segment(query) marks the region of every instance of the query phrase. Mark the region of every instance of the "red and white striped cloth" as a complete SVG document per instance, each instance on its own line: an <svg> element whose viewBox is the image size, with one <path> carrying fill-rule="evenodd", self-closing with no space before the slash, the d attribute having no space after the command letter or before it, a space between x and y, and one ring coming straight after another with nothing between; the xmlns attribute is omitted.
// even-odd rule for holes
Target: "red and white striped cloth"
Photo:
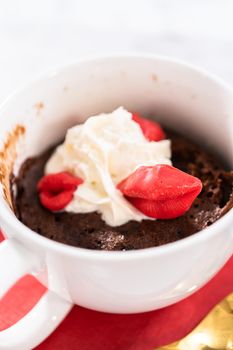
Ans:
<svg viewBox="0 0 233 350"><path fill-rule="evenodd" d="M86 350L151 350L157 347L174 341L184 336L194 328L208 312L212 307L228 294L233 291L233 256L224 267L207 285L190 297L172 306L156 311L134 315L118 315L101 313L88 310L78 306L74 307L68 316L51 336L39 346L35 349L40 350L71 350L75 349ZM15 323L27 313L37 302L44 293L46 293L46 288L39 283L33 276L27 275L17 282L0 301L0 331L5 329ZM0 243L4 238L0 234Z"/></svg>

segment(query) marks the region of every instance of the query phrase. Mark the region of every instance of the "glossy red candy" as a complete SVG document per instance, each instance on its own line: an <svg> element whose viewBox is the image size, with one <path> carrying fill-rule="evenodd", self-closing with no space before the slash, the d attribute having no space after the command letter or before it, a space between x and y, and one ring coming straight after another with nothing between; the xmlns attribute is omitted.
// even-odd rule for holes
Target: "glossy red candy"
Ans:
<svg viewBox="0 0 233 350"><path fill-rule="evenodd" d="M136 113L132 113L132 118L135 122L139 124L144 135L149 141L160 141L164 139L165 139L166 136L163 130L159 124L153 121L143 118Z"/></svg>
<svg viewBox="0 0 233 350"><path fill-rule="evenodd" d="M60 172L62 173L50 174L45 176L38 182L37 187L39 194L40 201L43 206L52 211L58 211L64 209L69 203L72 200L74 191L76 190L79 185L83 183L83 181L81 178L75 177L70 174L66 172Z"/></svg>
<svg viewBox="0 0 233 350"><path fill-rule="evenodd" d="M188 174L172 166L161 164L163 165L147 166L143 166L137 169L136 171L121 182L117 186L126 197L136 208L147 216L159 219L168 219L175 218L184 214L191 206L194 200L202 190L202 184L199 179Z"/></svg>
<svg viewBox="0 0 233 350"><path fill-rule="evenodd" d="M39 193L39 196L41 204L46 208L52 211L59 211L65 208L73 198L73 191L64 191L55 195L53 193L46 191Z"/></svg>

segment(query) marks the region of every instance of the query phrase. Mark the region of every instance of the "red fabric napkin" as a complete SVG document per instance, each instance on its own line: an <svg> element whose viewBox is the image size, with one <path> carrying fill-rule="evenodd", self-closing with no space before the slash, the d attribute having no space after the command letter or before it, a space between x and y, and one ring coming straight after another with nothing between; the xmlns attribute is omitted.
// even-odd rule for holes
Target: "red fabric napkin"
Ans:
<svg viewBox="0 0 233 350"><path fill-rule="evenodd" d="M102 313L89 310L76 306L72 310L68 316L52 335L39 346L35 349L40 350L71 350L75 349L88 350L151 350L157 347L174 341L184 336L194 328L214 305L228 294L233 291L233 256L224 267L207 285L190 297L172 306L159 310L141 314L133 315L118 315ZM0 301L0 331L13 324L32 308L39 299L47 290L31 276L24 276Z"/></svg>

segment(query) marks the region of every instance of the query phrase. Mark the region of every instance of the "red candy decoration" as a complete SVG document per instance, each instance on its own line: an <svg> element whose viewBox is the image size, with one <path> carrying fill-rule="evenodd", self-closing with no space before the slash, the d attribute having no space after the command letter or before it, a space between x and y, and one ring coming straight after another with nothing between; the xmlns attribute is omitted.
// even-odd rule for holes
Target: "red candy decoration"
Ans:
<svg viewBox="0 0 233 350"><path fill-rule="evenodd" d="M162 164L163 165L147 166L143 166L137 169L135 172L119 183L117 187L136 208L147 216L159 219L170 219L178 217L184 214L191 206L194 200L202 190L202 184L199 179L171 166Z"/></svg>
<svg viewBox="0 0 233 350"><path fill-rule="evenodd" d="M153 121L143 118L136 113L132 113L132 120L139 124L144 135L149 141L160 141L166 138L166 136L163 130L159 124Z"/></svg>
<svg viewBox="0 0 233 350"><path fill-rule="evenodd" d="M40 201L43 206L52 211L58 211L64 209L65 206L72 200L73 196L73 191L64 191L58 194L54 195L53 193L44 191L39 194Z"/></svg>
<svg viewBox="0 0 233 350"><path fill-rule="evenodd" d="M64 209L67 204L72 200L74 191L76 190L79 185L83 183L83 181L81 178L75 177L70 174L66 172L61 172L59 173L46 175L38 182L37 187L39 194L40 201L43 206L52 211L58 211Z"/></svg>

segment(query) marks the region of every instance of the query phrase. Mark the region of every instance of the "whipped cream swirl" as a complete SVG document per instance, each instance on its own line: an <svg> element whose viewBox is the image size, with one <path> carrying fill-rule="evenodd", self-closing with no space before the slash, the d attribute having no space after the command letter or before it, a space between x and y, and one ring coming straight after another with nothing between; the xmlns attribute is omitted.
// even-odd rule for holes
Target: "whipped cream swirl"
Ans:
<svg viewBox="0 0 233 350"><path fill-rule="evenodd" d="M139 125L132 120L132 114L121 107L110 113L89 117L84 124L78 125L73 127L68 130L63 144L57 147L55 151L47 163L45 169L46 174L67 171L74 175L82 178L84 182L79 186L75 192L72 201L63 209L68 212L79 213L86 213L96 211L102 214L102 218L108 225L115 226L121 225L131 220L141 221L143 219L148 218L140 212L127 201L122 194L116 187L119 182L124 179L132 173L139 167L143 165L170 164L171 153L170 140L164 140L157 142L149 142L144 136Z"/></svg>

